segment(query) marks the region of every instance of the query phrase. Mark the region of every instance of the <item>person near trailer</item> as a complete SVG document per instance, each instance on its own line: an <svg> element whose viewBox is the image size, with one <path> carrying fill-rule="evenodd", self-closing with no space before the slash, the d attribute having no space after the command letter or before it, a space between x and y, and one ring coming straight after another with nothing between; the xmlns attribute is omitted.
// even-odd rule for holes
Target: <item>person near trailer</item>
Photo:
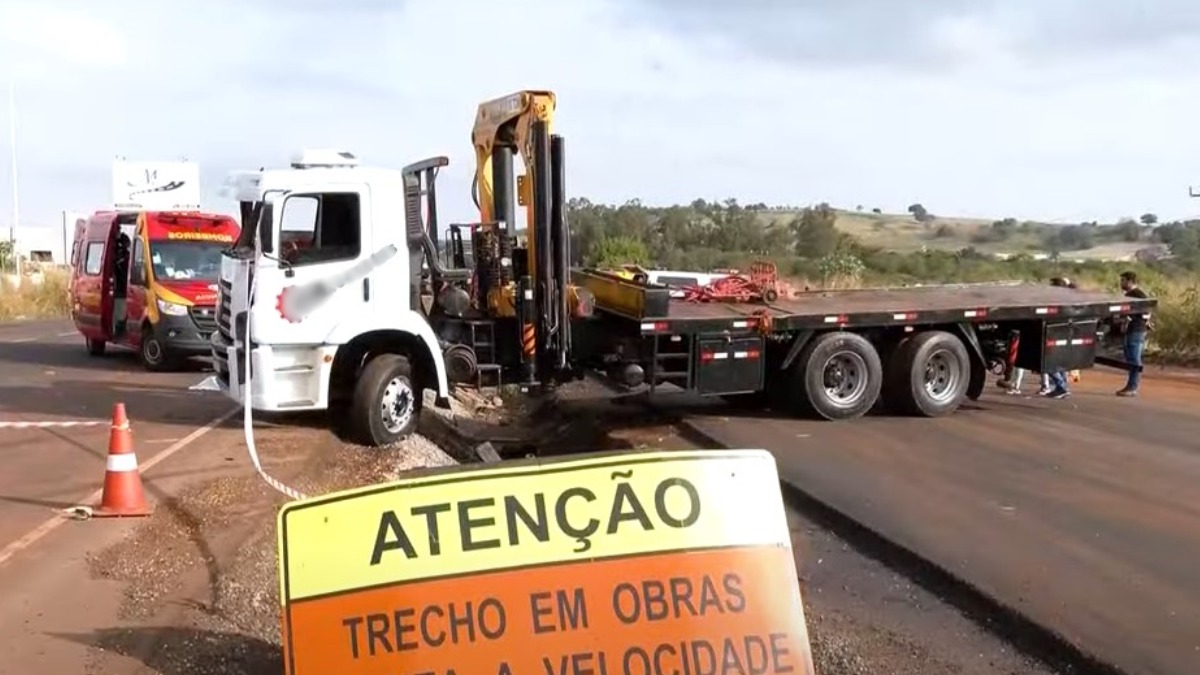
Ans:
<svg viewBox="0 0 1200 675"><path fill-rule="evenodd" d="M1059 368L1056 372L1041 373L1041 387L1037 393L1038 396L1049 396L1055 398L1064 398L1070 395L1067 373ZM1021 385L1026 371L1022 368L1015 368L1012 373L1011 380L999 380L996 385L1011 395L1017 395L1021 393ZM1075 289L1077 285L1067 277L1056 277L1050 280L1051 286ZM1074 381L1078 382L1078 376L1074 376Z"/></svg>
<svg viewBox="0 0 1200 675"><path fill-rule="evenodd" d="M1127 316L1123 328L1123 356L1129 367L1126 385L1115 394L1122 397L1137 397L1141 379L1141 368L1143 364L1143 354L1150 325L1150 315L1146 313L1138 313ZM1126 297L1141 299L1148 298L1147 294L1138 284L1137 274L1130 270L1120 274L1120 286Z"/></svg>

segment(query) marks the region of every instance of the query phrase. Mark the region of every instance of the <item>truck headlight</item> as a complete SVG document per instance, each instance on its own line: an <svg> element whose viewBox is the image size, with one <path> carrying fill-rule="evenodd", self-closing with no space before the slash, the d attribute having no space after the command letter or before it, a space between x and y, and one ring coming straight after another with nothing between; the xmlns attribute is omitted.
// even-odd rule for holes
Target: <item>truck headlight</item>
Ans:
<svg viewBox="0 0 1200 675"><path fill-rule="evenodd" d="M168 301L162 299L158 299L157 304L159 311L165 314L175 316L185 316L188 309L186 305L181 304Z"/></svg>

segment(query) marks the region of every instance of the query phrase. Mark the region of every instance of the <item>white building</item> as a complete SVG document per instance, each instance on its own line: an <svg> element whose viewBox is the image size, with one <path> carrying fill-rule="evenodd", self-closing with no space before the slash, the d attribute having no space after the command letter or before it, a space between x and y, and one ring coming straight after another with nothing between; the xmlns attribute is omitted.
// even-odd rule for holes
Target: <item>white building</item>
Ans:
<svg viewBox="0 0 1200 675"><path fill-rule="evenodd" d="M23 259L61 264L67 264L71 245L70 238L73 232L73 221L71 229L64 232L63 226L20 225L16 231L16 249ZM10 230L6 224L0 232L0 236L7 242Z"/></svg>

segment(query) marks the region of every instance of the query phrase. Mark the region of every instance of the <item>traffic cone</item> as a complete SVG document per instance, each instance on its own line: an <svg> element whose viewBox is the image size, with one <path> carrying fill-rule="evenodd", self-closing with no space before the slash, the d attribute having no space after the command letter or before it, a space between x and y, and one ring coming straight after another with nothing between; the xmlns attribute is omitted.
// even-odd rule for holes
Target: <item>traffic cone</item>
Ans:
<svg viewBox="0 0 1200 675"><path fill-rule="evenodd" d="M131 431L124 404L117 402L114 407L107 459L107 465L100 505L92 511L93 517L127 517L148 515L153 512L145 500L139 470L139 464L134 451Z"/></svg>

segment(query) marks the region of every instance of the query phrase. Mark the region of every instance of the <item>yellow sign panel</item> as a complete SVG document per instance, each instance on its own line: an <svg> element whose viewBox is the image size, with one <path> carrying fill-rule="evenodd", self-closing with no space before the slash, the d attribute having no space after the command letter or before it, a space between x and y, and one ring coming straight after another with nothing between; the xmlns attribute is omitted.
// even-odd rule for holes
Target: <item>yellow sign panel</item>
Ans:
<svg viewBox="0 0 1200 675"><path fill-rule="evenodd" d="M233 242L233 236L229 234L191 231L167 231L167 240L201 240L206 241L229 242Z"/></svg>
<svg viewBox="0 0 1200 675"><path fill-rule="evenodd" d="M560 672L560 661L588 660L595 672L641 672L641 663L703 674L710 664L743 663L743 672L812 673L812 662L775 462L764 450L635 453L514 462L491 468L442 470L384 485L358 489L287 504L279 515L280 574L286 661L288 673Z"/></svg>
<svg viewBox="0 0 1200 675"><path fill-rule="evenodd" d="M474 471L403 481L382 487L327 496L287 505L280 515L281 550L285 551L286 598L298 599L402 580L408 581L528 565L596 559L630 554L741 545L785 545L789 540L773 458L766 452L749 455L712 452L698 455L670 452Z"/></svg>

